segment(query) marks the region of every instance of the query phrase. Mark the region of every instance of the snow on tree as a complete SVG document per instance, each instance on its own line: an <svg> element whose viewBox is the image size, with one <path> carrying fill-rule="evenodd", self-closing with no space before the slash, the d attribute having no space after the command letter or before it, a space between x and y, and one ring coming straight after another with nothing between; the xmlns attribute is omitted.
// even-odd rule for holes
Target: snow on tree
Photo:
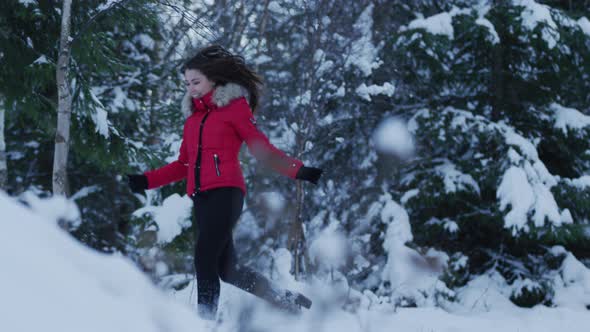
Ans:
<svg viewBox="0 0 590 332"><path fill-rule="evenodd" d="M416 139L416 158L402 168L402 176L394 190L394 199L403 199L414 233L414 242L417 246L442 250L450 256L446 279L448 286L461 286L485 271L498 271L512 289L508 297L515 303L525 306L554 303L553 290L560 285L548 277L559 268L552 253L544 248L558 244L582 258L587 258L585 235L587 203L571 204L572 199L578 203L588 196L587 186L573 187L572 183L583 183L583 176L590 168L587 117L580 110L590 107L587 98L572 94L568 86L588 86L584 75L574 74L574 68L588 68L588 51L578 46L590 42L577 21L563 12L531 0L507 2L493 6L484 2L413 20L401 28L391 41L394 52L400 60L402 85L412 92L408 100L426 99L424 107L415 109L409 124L410 131ZM458 270L451 267L458 261L464 262Z"/></svg>

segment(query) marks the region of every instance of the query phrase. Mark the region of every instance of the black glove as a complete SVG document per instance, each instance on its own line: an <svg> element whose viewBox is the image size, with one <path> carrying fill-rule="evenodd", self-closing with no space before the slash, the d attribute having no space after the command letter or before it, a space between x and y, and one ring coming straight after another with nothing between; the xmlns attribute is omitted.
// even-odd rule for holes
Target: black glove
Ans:
<svg viewBox="0 0 590 332"><path fill-rule="evenodd" d="M142 174L127 174L128 180L128 184L131 189L131 191L136 193L140 193L148 188L148 181L146 176Z"/></svg>
<svg viewBox="0 0 590 332"><path fill-rule="evenodd" d="M323 172L323 170L318 168L302 166L299 170L296 175L296 179L309 181L315 184L317 184L318 181L320 177Z"/></svg>

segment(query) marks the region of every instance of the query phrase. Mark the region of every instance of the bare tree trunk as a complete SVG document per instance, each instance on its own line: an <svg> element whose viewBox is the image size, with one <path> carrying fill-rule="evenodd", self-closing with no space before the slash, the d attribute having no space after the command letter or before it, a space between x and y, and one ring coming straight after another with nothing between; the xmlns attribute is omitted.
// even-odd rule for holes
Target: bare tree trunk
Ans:
<svg viewBox="0 0 590 332"><path fill-rule="evenodd" d="M260 57L260 52L262 41L264 38L266 26L266 24L268 17L268 12L269 0L265 0L264 8L261 23L259 29L258 38L258 42L256 48L256 58ZM259 69L259 65L257 62L254 67L254 68L257 73Z"/></svg>
<svg viewBox="0 0 590 332"><path fill-rule="evenodd" d="M304 232L303 231L303 207L304 193L301 181L298 181L296 187L296 206L295 219L291 224L288 241L288 250L292 253L294 260L294 276L297 281L301 273L304 272L309 264Z"/></svg>
<svg viewBox="0 0 590 332"><path fill-rule="evenodd" d="M71 0L64 0L63 5L62 14L60 44L59 57L56 72L56 78L58 89L58 104L57 129L55 139L54 161L53 168L53 191L54 195L62 195L67 196L69 191L67 177L67 165L70 135L70 122L72 102L72 98L70 90L69 69L70 54L71 48L70 26L71 18Z"/></svg>
<svg viewBox="0 0 590 332"><path fill-rule="evenodd" d="M5 113L4 104L2 100L0 100L0 190L6 190L7 172L6 151L6 147L4 134L5 120Z"/></svg>
<svg viewBox="0 0 590 332"><path fill-rule="evenodd" d="M313 124L317 122L316 116L312 113L317 104L317 96L315 93L318 83L316 79L317 69L313 62L313 56L309 56L304 60L307 61L306 69L302 74L301 80L303 84L300 90L300 94L310 91L312 95L310 99L310 104L306 106L304 112L298 112L297 123L301 124L301 127L296 134L296 156L300 156L306 149L305 145L314 129ZM305 197L301 181L297 182L296 209L296 213L290 229L289 238L289 247L294 259L294 275L296 279L310 267L310 260L304 232L303 207ZM319 37L321 34L322 24L313 25L313 19L317 17L322 17L323 8L315 8L319 12L314 12L309 8L305 9L310 12L307 16L309 27L314 27L314 29L307 29L307 39L309 42L309 54L313 55L320 48L321 41Z"/></svg>

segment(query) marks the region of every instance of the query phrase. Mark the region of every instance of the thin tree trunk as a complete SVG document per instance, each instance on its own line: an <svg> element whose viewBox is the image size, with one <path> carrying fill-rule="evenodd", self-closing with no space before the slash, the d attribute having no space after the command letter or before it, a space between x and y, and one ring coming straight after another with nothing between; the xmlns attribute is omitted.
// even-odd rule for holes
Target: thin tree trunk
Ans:
<svg viewBox="0 0 590 332"><path fill-rule="evenodd" d="M0 190L6 190L7 172L6 151L6 147L4 134L5 120L5 113L4 104L2 100L0 100Z"/></svg>
<svg viewBox="0 0 590 332"><path fill-rule="evenodd" d="M303 200L304 196L303 187L301 181L298 181L296 187L296 206L295 219L291 224L289 233L288 246L289 251L292 253L294 261L294 276L297 281L301 273L305 271L307 266L309 265L307 251L303 229Z"/></svg>
<svg viewBox="0 0 590 332"><path fill-rule="evenodd" d="M54 195L62 195L67 196L69 191L67 177L67 165L70 135L70 122L72 102L72 98L70 90L69 69L70 54L71 48L70 32L71 12L71 0L64 0L62 12L59 58L56 73L56 77L58 89L58 104L57 129L55 139L54 161L53 168L53 191Z"/></svg>
<svg viewBox="0 0 590 332"><path fill-rule="evenodd" d="M289 248L294 258L294 273L296 280L300 273L306 272L310 266L310 260L304 232L303 210L305 197L301 181L297 181L296 208L296 213L289 234ZM313 131L313 124L317 122L316 116L312 113L316 106L316 95L312 93L310 104L306 107L304 112L298 112L298 116L297 123L303 125L296 134L296 156L300 156L306 149L306 144ZM304 83L300 92L301 94L307 91L317 91L315 84L318 84L316 77L317 66L314 66L313 60L313 56L306 57L307 65L304 67L308 70L302 73L301 79ZM314 54L320 47L321 23L312 30L306 30L309 43L309 54ZM313 26L313 18L323 16L318 12L307 15L308 22L308 26ZM317 10L322 11L322 8L316 8Z"/></svg>
<svg viewBox="0 0 590 332"><path fill-rule="evenodd" d="M258 34L258 40L256 48L256 57L257 59L260 55L260 50L262 42L264 38L267 18L268 18L268 12L269 0L265 0L263 14ZM257 73L259 69L259 64L257 63L256 63L254 68Z"/></svg>

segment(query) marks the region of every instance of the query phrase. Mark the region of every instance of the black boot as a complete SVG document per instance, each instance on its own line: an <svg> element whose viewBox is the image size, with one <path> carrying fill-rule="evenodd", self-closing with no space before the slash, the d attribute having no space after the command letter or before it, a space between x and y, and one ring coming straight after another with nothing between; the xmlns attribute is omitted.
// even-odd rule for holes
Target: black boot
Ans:
<svg viewBox="0 0 590 332"><path fill-rule="evenodd" d="M280 291L275 291L273 295L268 299L272 304L279 309L288 313L295 314L301 313L301 307L308 309L312 306L312 302L310 299L303 295L297 292L286 290Z"/></svg>

